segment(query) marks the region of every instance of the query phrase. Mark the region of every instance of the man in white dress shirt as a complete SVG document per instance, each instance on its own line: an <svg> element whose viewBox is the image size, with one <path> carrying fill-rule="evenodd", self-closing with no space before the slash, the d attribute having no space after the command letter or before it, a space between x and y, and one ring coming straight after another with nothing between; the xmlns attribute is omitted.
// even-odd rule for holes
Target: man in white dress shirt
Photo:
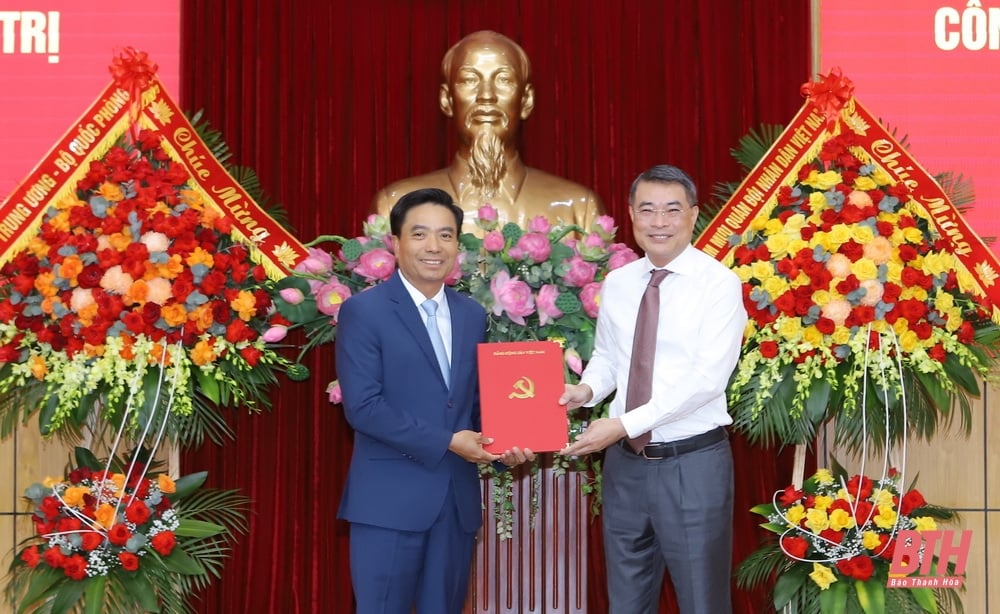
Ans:
<svg viewBox="0 0 1000 614"><path fill-rule="evenodd" d="M747 319L739 278L726 267L690 244L698 213L696 187L688 175L676 167L661 164L641 173L632 184L629 201L635 239L646 256L609 274L603 286L593 355L577 385L568 384L560 401L568 410L597 404L617 390L607 418L597 419L562 454L581 455L606 449L603 476L603 527L611 614L656 614L664 567L669 572L682 614L723 614L731 611L730 587L732 546L733 464L726 426L732 423L726 403L726 385L736 364ZM654 306L647 319L639 311L648 287ZM646 391L635 399L629 381Z"/></svg>

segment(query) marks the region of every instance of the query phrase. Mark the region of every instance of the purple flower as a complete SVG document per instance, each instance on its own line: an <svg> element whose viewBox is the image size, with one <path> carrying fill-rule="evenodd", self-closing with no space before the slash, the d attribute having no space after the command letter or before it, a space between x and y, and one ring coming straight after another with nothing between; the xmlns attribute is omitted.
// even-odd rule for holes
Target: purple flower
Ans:
<svg viewBox="0 0 1000 614"><path fill-rule="evenodd" d="M493 278L490 285L494 300L493 313L498 316L505 311L512 322L525 327L524 316L532 314L535 310L533 297L530 286L516 277L511 277L507 271L499 271Z"/></svg>
<svg viewBox="0 0 1000 614"><path fill-rule="evenodd" d="M487 233L483 238L483 246L487 251L495 253L501 251L505 245L505 238L499 231L494 230Z"/></svg>
<svg viewBox="0 0 1000 614"><path fill-rule="evenodd" d="M598 282L592 282L585 285L581 290L579 298L587 315L593 318L597 318L599 309L601 284Z"/></svg>
<svg viewBox="0 0 1000 614"><path fill-rule="evenodd" d="M588 284L594 281L597 270L597 264L595 263L586 261L578 255L574 255L570 260L566 261L569 265L569 269L564 277L565 282L570 286L582 288Z"/></svg>
<svg viewBox="0 0 1000 614"><path fill-rule="evenodd" d="M563 312L556 307L555 302L560 293L558 287L552 284L545 284L539 289L536 300L536 304L539 315L540 323L543 327L550 321L562 316Z"/></svg>
<svg viewBox="0 0 1000 614"><path fill-rule="evenodd" d="M361 254L354 272L370 280L386 281L392 275L395 270L395 258L388 250L381 248L377 248Z"/></svg>

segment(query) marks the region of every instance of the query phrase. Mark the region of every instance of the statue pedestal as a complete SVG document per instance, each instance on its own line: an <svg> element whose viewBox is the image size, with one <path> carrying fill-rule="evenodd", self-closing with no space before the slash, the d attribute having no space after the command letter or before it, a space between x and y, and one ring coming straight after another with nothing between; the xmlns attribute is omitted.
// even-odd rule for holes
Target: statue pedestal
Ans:
<svg viewBox="0 0 1000 614"><path fill-rule="evenodd" d="M517 470L513 488L514 520L512 537L503 541L497 536L493 505L493 484L483 479L484 526L478 543L468 598L464 612L468 614L587 614L587 535L590 499L580 494L580 487L587 476L579 472L570 472L557 476L551 466L551 459L546 455L539 470L537 510L532 528L531 515L532 481L527 471Z"/></svg>

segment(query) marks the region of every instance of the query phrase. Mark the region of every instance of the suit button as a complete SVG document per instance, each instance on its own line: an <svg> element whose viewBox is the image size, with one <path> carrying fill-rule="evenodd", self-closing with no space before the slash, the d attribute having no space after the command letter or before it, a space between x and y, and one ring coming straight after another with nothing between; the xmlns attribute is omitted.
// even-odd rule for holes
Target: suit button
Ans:
<svg viewBox="0 0 1000 614"><path fill-rule="evenodd" d="M454 407L454 402L452 401L450 401L447 403L447 407L451 408Z"/></svg>

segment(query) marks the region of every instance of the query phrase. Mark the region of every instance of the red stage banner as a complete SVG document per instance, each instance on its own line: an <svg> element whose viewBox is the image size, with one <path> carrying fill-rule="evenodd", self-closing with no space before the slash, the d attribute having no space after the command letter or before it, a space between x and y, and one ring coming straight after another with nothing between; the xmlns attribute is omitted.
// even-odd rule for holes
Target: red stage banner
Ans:
<svg viewBox="0 0 1000 614"><path fill-rule="evenodd" d="M760 216L768 216L775 205L779 188L797 183L799 167L814 158L824 141L847 129L857 135L859 157L888 173L896 183L905 184L911 193L911 205L926 217L956 258L960 280L968 291L990 300L993 320L1000 322L1000 286L996 284L1000 271L1000 262L968 224L937 182L893 137L854 96L847 99L829 132L827 118L808 101L706 229L695 241L695 245L728 265L732 263L732 253L753 221Z"/></svg>
<svg viewBox="0 0 1000 614"><path fill-rule="evenodd" d="M99 160L137 121L141 127L160 131L164 138L164 146L171 157L185 166L191 175L191 184L213 208L232 220L233 237L251 247L254 259L262 263L271 278L283 278L306 254L306 248L289 232L272 219L249 195L214 157L191 124L158 82L154 78L142 92L139 101L134 104L130 93L112 82L90 107L55 145L20 186L0 206L0 264L5 263L30 240L41 221L43 214L50 204L74 195L77 183L87 171L91 162Z"/></svg>
<svg viewBox="0 0 1000 614"><path fill-rule="evenodd" d="M565 407L557 403L564 390L563 351L555 341L531 341L525 342L484 343L478 345L478 358L482 431L484 435L495 440L484 449L496 454L515 447L530 449L534 452L548 452L560 450L568 444L568 421Z"/></svg>

